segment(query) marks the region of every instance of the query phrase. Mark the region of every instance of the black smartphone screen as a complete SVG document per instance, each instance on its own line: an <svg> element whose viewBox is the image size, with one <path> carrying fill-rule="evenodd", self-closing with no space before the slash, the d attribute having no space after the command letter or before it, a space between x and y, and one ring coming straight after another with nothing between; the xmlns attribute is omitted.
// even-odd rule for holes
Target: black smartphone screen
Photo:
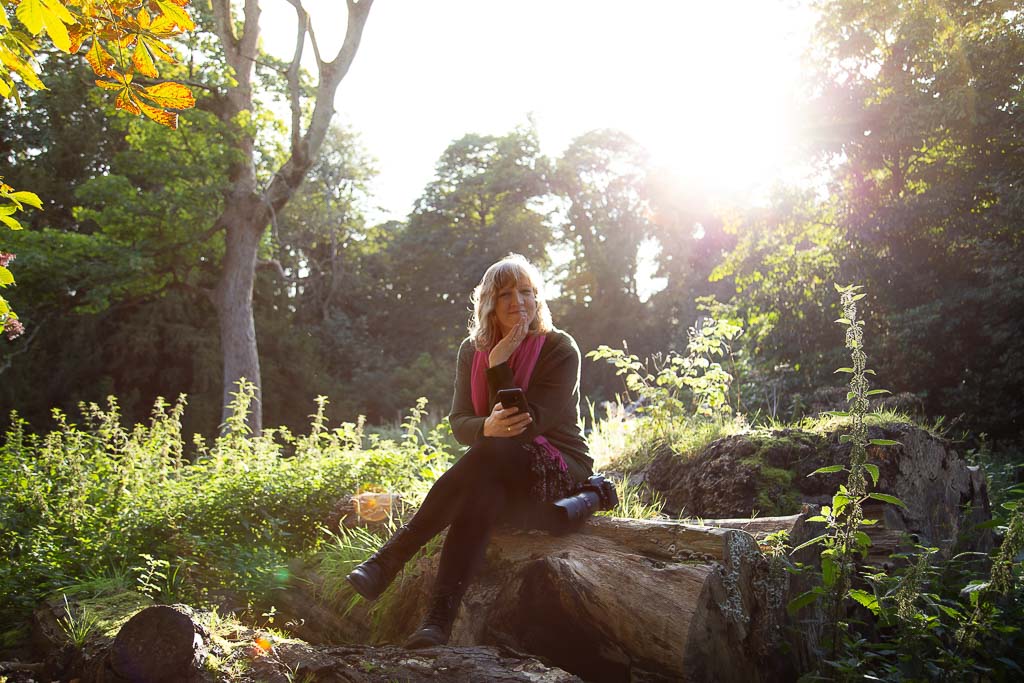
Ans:
<svg viewBox="0 0 1024 683"><path fill-rule="evenodd" d="M504 409L506 409L514 406L519 408L519 413L529 413L529 408L524 393L521 388L512 388L508 389L502 389L497 392L497 399L502 405Z"/></svg>

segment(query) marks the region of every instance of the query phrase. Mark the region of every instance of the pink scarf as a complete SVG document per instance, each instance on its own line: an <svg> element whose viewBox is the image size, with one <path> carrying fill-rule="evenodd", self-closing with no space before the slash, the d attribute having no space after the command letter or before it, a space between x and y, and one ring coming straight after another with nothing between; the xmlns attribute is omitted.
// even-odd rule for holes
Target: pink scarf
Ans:
<svg viewBox="0 0 1024 683"><path fill-rule="evenodd" d="M531 377L547 336L539 334L528 334L508 360L515 384L526 393ZM490 415L489 395L486 375L489 354L481 351L477 350L473 359L471 382L471 393L475 413L482 418ZM533 439L533 443L539 446L547 456L556 460L563 471L568 470L562 455L544 436L538 436Z"/></svg>

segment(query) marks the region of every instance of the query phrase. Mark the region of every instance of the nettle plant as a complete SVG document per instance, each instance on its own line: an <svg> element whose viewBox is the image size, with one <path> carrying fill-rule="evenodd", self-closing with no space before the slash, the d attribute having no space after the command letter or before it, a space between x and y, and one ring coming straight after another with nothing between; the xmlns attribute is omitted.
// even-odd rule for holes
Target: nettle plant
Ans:
<svg viewBox="0 0 1024 683"><path fill-rule="evenodd" d="M900 506L907 507L896 496L868 491L868 476L872 485L877 486L879 475L878 466L867 462L867 445L884 446L900 445L897 441L886 439L869 439L864 419L868 412L869 396L890 393L883 389L870 389L867 377L876 373L866 367L867 357L864 348L863 321L857 318L857 302L865 296L861 286L836 286L840 294L843 316L836 321L846 327L845 346L850 351L852 366L839 368L835 372L849 374L848 411L832 411L831 416L850 418L850 432L841 436L839 441L851 444L849 465L834 464L817 469L808 476L847 471L848 479L833 496L831 505L823 506L819 514L808 521L824 524L823 533L793 549L794 553L806 547L820 545L822 583L794 599L789 606L791 613L823 599L825 619L824 646L835 656L848 626L844 618L846 601L852 599L865 606L875 598L871 593L850 587L857 557L866 557L871 541L864 529L878 521L864 518L863 505L869 498Z"/></svg>
<svg viewBox="0 0 1024 683"><path fill-rule="evenodd" d="M722 365L721 361L731 354L730 342L736 340L743 332L742 326L730 320L708 317L700 324L689 329L686 357L673 352L663 355L659 354L645 361L623 349L614 349L603 344L586 356L593 360L604 360L616 367L616 374L624 377L627 390L637 404L637 412L649 416L654 427L666 431L672 421L692 414L700 418L712 419L729 415L733 412L729 402L729 391L734 377Z"/></svg>

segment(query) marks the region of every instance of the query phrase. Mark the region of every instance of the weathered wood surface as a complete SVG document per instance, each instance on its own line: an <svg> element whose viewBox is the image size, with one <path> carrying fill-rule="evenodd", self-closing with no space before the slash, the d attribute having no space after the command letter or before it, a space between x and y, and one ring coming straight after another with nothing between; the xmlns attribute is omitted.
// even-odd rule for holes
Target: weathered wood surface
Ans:
<svg viewBox="0 0 1024 683"><path fill-rule="evenodd" d="M797 515L754 518L711 519L701 520L708 526L744 530L760 542L769 534L783 530L789 532L789 546L794 547L824 532L824 525L819 523L807 523L807 518L820 512L819 506L808 506L808 511ZM884 566L894 553L910 551L914 549L914 538L900 525L895 530L886 526L888 516L884 513L888 505L876 504L872 501L864 507L865 518L878 520L876 524L862 528L872 541L867 557L857 561L863 565ZM815 564L819 549L810 548L794 558L804 563Z"/></svg>
<svg viewBox="0 0 1024 683"><path fill-rule="evenodd" d="M484 566L466 596L452 634L451 645L496 645L531 653L588 681L784 681L792 674L773 650L780 640L788 578L784 572L773 572L753 537L744 531L674 522L594 518L578 533L558 538L539 532L501 531L492 539ZM381 610L377 643L399 643L415 629L425 610L436 569L436 557L407 570Z"/></svg>
<svg viewBox="0 0 1024 683"><path fill-rule="evenodd" d="M153 683L170 683L186 680L199 670L206 655L206 642L210 635L192 619L191 609L161 605L156 605L142 610L133 616L122 626L109 649L108 660L111 668L118 677L133 681L145 681Z"/></svg>
<svg viewBox="0 0 1024 683"><path fill-rule="evenodd" d="M270 683L285 683L305 677L318 683L382 683L426 681L441 683L583 683L583 679L548 665L528 655L499 647L442 647L424 651L411 651L398 647L345 646L333 647L318 647L293 643L276 647L272 657L293 674L290 679L276 667L257 665L257 673L266 676L258 679Z"/></svg>

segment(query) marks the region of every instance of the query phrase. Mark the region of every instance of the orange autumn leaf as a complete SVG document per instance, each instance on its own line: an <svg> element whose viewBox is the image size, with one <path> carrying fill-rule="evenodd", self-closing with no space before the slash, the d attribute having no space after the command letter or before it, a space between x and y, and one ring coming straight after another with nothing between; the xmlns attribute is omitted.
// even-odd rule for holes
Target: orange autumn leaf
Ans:
<svg viewBox="0 0 1024 683"><path fill-rule="evenodd" d="M160 124L173 129L177 128L178 115L176 113L152 106L140 100L134 100L146 117Z"/></svg>
<svg viewBox="0 0 1024 683"><path fill-rule="evenodd" d="M90 30L81 24L75 24L69 27L70 48L69 52L73 54L77 53L86 39L91 35Z"/></svg>
<svg viewBox="0 0 1024 683"><path fill-rule="evenodd" d="M134 96L130 87L123 87L115 100L115 108L137 115L143 113Z"/></svg>
<svg viewBox="0 0 1024 683"><path fill-rule="evenodd" d="M141 74L151 78L157 78L159 75L152 58L144 42L138 41L132 54L132 66Z"/></svg>
<svg viewBox="0 0 1024 683"><path fill-rule="evenodd" d="M97 86L103 89L108 90L121 90L125 88L125 84L115 82L99 80L97 79L95 82ZM117 76L120 74L109 74L112 76Z"/></svg>
<svg viewBox="0 0 1024 683"><path fill-rule="evenodd" d="M191 30L196 27L187 13L183 8L187 4L187 0L180 2L176 0L156 0L156 3L161 11L162 15L173 21L177 25L185 30Z"/></svg>
<svg viewBox="0 0 1024 683"><path fill-rule="evenodd" d="M174 82L165 82L140 89L140 95L161 107L175 109L188 109L195 106L195 100L190 90L182 84Z"/></svg>
<svg viewBox="0 0 1024 683"><path fill-rule="evenodd" d="M116 63L113 57L103 48L100 40L94 36L89 50L86 54L86 59L95 74L103 76L114 75L113 67Z"/></svg>

